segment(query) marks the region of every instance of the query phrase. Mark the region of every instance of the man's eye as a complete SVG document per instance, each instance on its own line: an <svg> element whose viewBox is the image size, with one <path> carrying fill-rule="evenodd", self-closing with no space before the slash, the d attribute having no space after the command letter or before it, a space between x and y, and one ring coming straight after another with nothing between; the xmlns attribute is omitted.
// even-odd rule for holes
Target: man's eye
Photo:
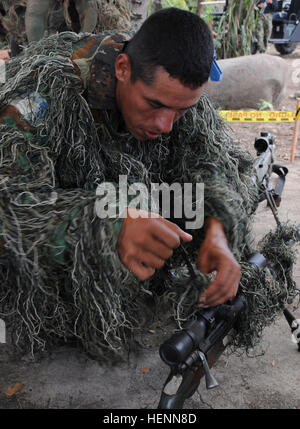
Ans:
<svg viewBox="0 0 300 429"><path fill-rule="evenodd" d="M149 100L149 104L152 108L157 109L158 109L162 108L162 106L157 104L150 101Z"/></svg>

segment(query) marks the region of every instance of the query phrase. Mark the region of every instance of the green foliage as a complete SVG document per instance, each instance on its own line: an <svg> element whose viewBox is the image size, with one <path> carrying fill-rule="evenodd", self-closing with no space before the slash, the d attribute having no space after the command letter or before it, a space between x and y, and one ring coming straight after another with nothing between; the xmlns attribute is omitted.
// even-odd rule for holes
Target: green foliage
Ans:
<svg viewBox="0 0 300 429"><path fill-rule="evenodd" d="M195 13L197 9L198 4L198 0L186 0L186 2L189 8L189 10Z"/></svg>
<svg viewBox="0 0 300 429"><path fill-rule="evenodd" d="M214 42L218 59L229 58L252 54L252 42L256 27L257 20L256 11L255 0L229 0L228 8L222 16L218 19L213 15L214 10L214 6L207 6L202 9L201 16L206 22L211 24L216 36ZM198 0L161 0L161 4L163 8L170 7L176 7L185 10L189 10L194 13L197 13L198 4ZM151 0L149 2L149 11L152 2Z"/></svg>
<svg viewBox="0 0 300 429"><path fill-rule="evenodd" d="M236 57L251 54L253 35L254 34L257 20L255 2L254 0L230 0L226 11L221 18L215 30L217 32L217 36L215 40L215 45L218 59Z"/></svg>
<svg viewBox="0 0 300 429"><path fill-rule="evenodd" d="M171 7L175 7L184 10L189 10L189 8L187 4L186 0L162 0L162 7L164 8Z"/></svg>
<svg viewBox="0 0 300 429"><path fill-rule="evenodd" d="M258 107L260 111L267 110L273 111L274 109L274 108L272 103L266 100L261 99L259 105L258 103Z"/></svg>

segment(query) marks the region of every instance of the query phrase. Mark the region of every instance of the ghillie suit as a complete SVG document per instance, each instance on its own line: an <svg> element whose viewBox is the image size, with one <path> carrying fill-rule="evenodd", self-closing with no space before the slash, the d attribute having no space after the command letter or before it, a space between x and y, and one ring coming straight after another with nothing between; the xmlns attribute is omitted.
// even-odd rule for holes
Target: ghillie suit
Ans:
<svg viewBox="0 0 300 429"><path fill-rule="evenodd" d="M94 32L95 33L100 33L107 30L115 30L113 29L124 30L131 28L131 13L126 1L124 0L98 0L100 13L99 12L99 16L98 23Z"/></svg>
<svg viewBox="0 0 300 429"><path fill-rule="evenodd" d="M288 299L292 299L296 293L295 283L286 273L294 256L290 247L283 250L290 256L278 266L286 274L274 279L243 262L252 253L251 218L258 199L256 186L253 181L253 157L232 141L223 122L206 96L202 96L197 107L190 110L175 125L171 133L156 140L140 142L126 132L117 131L112 110L100 111L101 120L95 120L83 95L87 87L89 74L97 64L104 64L104 74L96 81L91 93L99 92L94 101L114 105L114 91L108 92L101 98L101 85L110 86L114 80L112 73L114 58L123 46L126 34L89 37L85 42L75 33L67 32L44 39L27 48L23 54L7 64L7 83L0 88L0 96L0 126L0 317L5 320L14 343L23 350L37 351L57 342L78 338L86 351L98 359L114 355L120 358L133 346L133 341L152 323L163 326L171 320L179 322L195 316L198 292L188 286L182 251L178 248L164 268L148 281L140 282L120 261L116 249L121 222L118 218L100 219L95 212L96 186L104 181L118 184L120 175L127 175L128 185L139 182L145 184L150 192L151 183L205 183L204 214L222 220L230 247L243 268L240 292L245 295L249 306L241 322L236 347L249 348L260 339L262 329L281 312ZM36 92L48 106L44 116L34 116L25 121L10 104L18 105L18 97L23 99ZM203 239L203 229L190 229L194 241L185 246L193 262ZM273 240L265 246L265 256L269 257L283 243ZM92 50L84 57L94 59L91 67L79 55L87 46ZM199 273L204 289L209 284L209 276ZM173 220L185 229L185 218ZM194 194L192 205L197 202Z"/></svg>

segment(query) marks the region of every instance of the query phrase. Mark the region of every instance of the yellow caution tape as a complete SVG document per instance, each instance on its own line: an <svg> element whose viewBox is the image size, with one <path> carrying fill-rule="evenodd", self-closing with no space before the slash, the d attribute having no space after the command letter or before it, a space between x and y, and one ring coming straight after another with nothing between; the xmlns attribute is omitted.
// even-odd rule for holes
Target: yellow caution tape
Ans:
<svg viewBox="0 0 300 429"><path fill-rule="evenodd" d="M295 112L277 111L250 111L234 110L236 111L228 110L223 110L219 111L220 116L227 122L293 122L296 120L300 120L300 107L295 114Z"/></svg>

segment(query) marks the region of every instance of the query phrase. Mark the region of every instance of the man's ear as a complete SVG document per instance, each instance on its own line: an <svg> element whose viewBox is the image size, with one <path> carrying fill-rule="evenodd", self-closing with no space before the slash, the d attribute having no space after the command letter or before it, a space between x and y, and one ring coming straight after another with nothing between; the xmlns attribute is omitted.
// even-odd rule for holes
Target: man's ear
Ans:
<svg viewBox="0 0 300 429"><path fill-rule="evenodd" d="M120 54L119 54L115 62L115 75L117 79L121 82L125 82L129 80L131 75L131 65L130 60L128 55L124 53Z"/></svg>

